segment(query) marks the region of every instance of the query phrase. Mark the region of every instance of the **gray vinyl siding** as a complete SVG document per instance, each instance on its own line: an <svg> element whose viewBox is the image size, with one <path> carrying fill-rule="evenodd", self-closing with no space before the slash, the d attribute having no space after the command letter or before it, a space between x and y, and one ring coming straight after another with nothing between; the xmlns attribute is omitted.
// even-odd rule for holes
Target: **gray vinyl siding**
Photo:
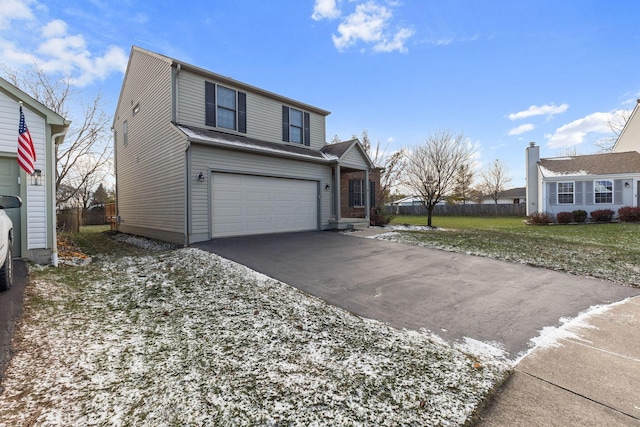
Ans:
<svg viewBox="0 0 640 427"><path fill-rule="evenodd" d="M584 210L589 214L593 211L603 209L611 209L617 214L617 210L623 206L632 206L634 198L633 187L627 188L623 187L625 182L632 182L634 178L628 178L624 179L608 177L597 177L593 176L588 179L577 180L567 179L561 179L554 181L545 181L545 187L546 201L545 199L546 211L552 214L556 214L559 212L570 212L576 210ZM613 203L595 203L594 180L608 180L613 181ZM557 199L557 186L558 182L574 182L574 204L558 204Z"/></svg>
<svg viewBox="0 0 640 427"><path fill-rule="evenodd" d="M315 180L320 183L320 196L319 213L321 228L328 228L331 209L331 191L323 190L326 184L332 185L331 167L326 165L299 161L217 148L193 144L190 149L191 173L191 199L190 243L210 239L210 177L212 172L228 172L300 179ZM206 177L204 182L197 182L197 176L201 170Z"/></svg>
<svg viewBox="0 0 640 427"><path fill-rule="evenodd" d="M179 233L184 236L185 228L185 163L184 154L187 143L186 137L171 125L172 103L171 67L169 62L160 57L133 50L117 109L114 124L116 139L116 171L118 194L118 212L125 228L144 230L156 230L164 235L171 233ZM128 144L124 145L123 124L126 119L128 126ZM134 116L133 107L139 104L139 110Z"/></svg>
<svg viewBox="0 0 640 427"><path fill-rule="evenodd" d="M349 166L359 167L364 169L368 169L368 165L364 157L356 146L354 146L350 149L341 157L340 162L342 165Z"/></svg>
<svg viewBox="0 0 640 427"><path fill-rule="evenodd" d="M225 82L222 85L228 88L241 91L247 93L247 133L240 133L225 129L223 131L267 141L286 144L282 139L282 102L260 94L251 93L240 87L235 87ZM204 82L209 81L213 83L219 83L214 80L183 69L178 75L177 82L177 123L202 128L212 128L205 125L205 95ZM294 104L284 104L310 113L310 149L320 150L325 145L325 116L312 112Z"/></svg>

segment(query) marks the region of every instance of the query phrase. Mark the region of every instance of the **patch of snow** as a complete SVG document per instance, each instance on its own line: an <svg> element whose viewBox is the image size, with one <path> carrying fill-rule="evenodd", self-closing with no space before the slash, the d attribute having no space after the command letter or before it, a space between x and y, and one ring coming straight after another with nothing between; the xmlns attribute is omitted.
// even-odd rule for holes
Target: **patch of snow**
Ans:
<svg viewBox="0 0 640 427"><path fill-rule="evenodd" d="M7 370L0 399L0 425L128 425L151 426L188 425L462 425L492 387L503 378L510 366L480 352L463 351L426 332L398 330L380 322L361 318L289 286L226 259L192 248L158 252L146 256L102 257L89 266L78 269L83 283L73 286L57 285L55 275L40 274L32 280L18 343L20 347Z"/></svg>
<svg viewBox="0 0 640 427"><path fill-rule="evenodd" d="M544 177L554 177L577 176L583 176L592 175L587 171L582 170L578 171L552 171L542 166L539 166L541 172Z"/></svg>
<svg viewBox="0 0 640 427"><path fill-rule="evenodd" d="M138 236L122 233L116 233L111 237L116 241L143 249L154 251L159 251L172 250L178 248L178 245L165 242L157 241L150 239Z"/></svg>
<svg viewBox="0 0 640 427"><path fill-rule="evenodd" d="M564 317L560 319L561 325L557 327L553 326L542 328L538 336L531 339L532 346L528 351L524 352L517 357L514 362L516 364L536 350L553 348L562 346L562 340L572 339L573 340L584 341L580 335L581 330L596 328L589 323L589 319L594 316L601 315L617 305L623 304L631 298L628 298L621 301L610 304L592 306L586 310L578 314L578 316L571 318Z"/></svg>

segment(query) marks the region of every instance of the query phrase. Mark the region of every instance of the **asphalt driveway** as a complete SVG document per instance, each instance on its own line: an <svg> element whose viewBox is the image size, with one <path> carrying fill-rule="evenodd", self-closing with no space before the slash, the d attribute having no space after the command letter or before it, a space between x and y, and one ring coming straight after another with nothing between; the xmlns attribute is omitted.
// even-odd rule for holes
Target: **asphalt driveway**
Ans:
<svg viewBox="0 0 640 427"><path fill-rule="evenodd" d="M381 320L399 328L418 329L425 328L449 341L462 340L466 337L496 344L505 350L511 359L530 348L530 339L538 336L543 326L560 326L562 317L574 317L591 306L615 302L631 296L640 295L640 289L538 268L484 258L412 246L391 242L344 235L340 233L320 231L219 239L193 245L240 263L361 316Z"/></svg>
<svg viewBox="0 0 640 427"><path fill-rule="evenodd" d="M11 358L11 342L17 321L22 313L24 293L27 281L27 268L24 260L14 260L14 282L12 287L8 291L0 292L0 383L2 380L7 366ZM3 391L0 386L0 393Z"/></svg>

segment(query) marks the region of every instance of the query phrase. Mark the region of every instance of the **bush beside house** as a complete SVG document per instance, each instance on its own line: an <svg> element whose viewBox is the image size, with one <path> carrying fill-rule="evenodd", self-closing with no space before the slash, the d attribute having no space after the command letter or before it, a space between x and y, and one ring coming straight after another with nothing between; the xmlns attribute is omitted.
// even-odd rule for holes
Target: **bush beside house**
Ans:
<svg viewBox="0 0 640 427"><path fill-rule="evenodd" d="M629 222L636 222L640 221L640 207L623 207L618 210L618 217L620 221Z"/></svg>

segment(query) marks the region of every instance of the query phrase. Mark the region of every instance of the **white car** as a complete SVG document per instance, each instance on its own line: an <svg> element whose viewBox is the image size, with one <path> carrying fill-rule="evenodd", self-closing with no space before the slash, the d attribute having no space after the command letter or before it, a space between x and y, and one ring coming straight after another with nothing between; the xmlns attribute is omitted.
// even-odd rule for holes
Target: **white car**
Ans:
<svg viewBox="0 0 640 427"><path fill-rule="evenodd" d="M21 207L22 203L21 199L16 196L0 196L0 291L6 291L12 286L13 280L13 225L11 220L4 210L11 208L17 208Z"/></svg>

